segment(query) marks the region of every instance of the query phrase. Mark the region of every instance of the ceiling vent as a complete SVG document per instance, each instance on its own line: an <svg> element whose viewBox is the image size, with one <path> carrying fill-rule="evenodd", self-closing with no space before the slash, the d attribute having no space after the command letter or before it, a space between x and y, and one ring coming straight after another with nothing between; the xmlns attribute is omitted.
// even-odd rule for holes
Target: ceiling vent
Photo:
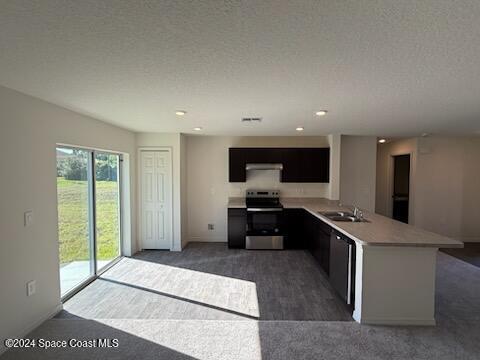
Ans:
<svg viewBox="0 0 480 360"><path fill-rule="evenodd" d="M262 118L260 117L245 117L240 120L243 122L261 122L262 120Z"/></svg>

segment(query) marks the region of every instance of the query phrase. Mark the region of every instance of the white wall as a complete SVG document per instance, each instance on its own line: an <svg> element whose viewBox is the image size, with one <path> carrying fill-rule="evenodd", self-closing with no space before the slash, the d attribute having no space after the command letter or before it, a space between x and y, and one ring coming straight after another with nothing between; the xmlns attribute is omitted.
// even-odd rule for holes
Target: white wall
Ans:
<svg viewBox="0 0 480 360"><path fill-rule="evenodd" d="M376 165L377 141L376 137L362 136L348 136L342 135L341 141L340 182L340 201L344 204L355 205L363 209L373 212L375 211Z"/></svg>
<svg viewBox="0 0 480 360"><path fill-rule="evenodd" d="M428 137L398 140L378 147L377 166L377 194L376 211L381 214L391 216L391 203L390 199L392 185L391 178L393 163L390 156L406 153L412 153L411 198L410 213L411 223L420 228L464 241L480 241L480 224L478 220L480 197L479 181L480 177L480 137Z"/></svg>
<svg viewBox="0 0 480 360"><path fill-rule="evenodd" d="M187 159L188 237L189 241L226 241L227 228L226 223L228 196L244 196L246 188L273 188L281 190L282 196L307 197L311 196L320 197L330 197L330 184L296 184L279 182L279 173L275 171L265 172L266 171L248 173L247 183L228 183L228 147L329 147L329 140L326 136L312 137L237 137L215 136L187 136ZM206 226L210 223L215 225L215 230L208 230Z"/></svg>
<svg viewBox="0 0 480 360"><path fill-rule="evenodd" d="M172 152L173 201L173 241L174 245L173 250L180 251L182 247L182 195L181 190L182 186L181 181L181 175L182 161L181 148L186 146L183 142L181 133L136 133L136 149L148 147L170 147ZM139 204L137 204L137 211L139 211ZM137 175L140 170L137 166ZM140 226L138 226L138 231L140 231ZM141 248L141 244L137 245Z"/></svg>
<svg viewBox="0 0 480 360"><path fill-rule="evenodd" d="M59 268L59 252L57 234L56 150L56 143L78 145L127 153L132 165L135 157L134 134L130 132L73 112L0 86L0 166L1 170L0 203L0 339L24 335L29 330L57 310L60 305ZM30 227L23 227L23 217L26 210L34 210L34 224ZM37 293L30 297L26 297L26 282L35 279L37 284ZM135 224L135 212L130 208L133 225ZM131 226L131 236L135 235L135 225ZM130 180L134 187L135 178L133 173ZM132 193L131 204L136 204Z"/></svg>

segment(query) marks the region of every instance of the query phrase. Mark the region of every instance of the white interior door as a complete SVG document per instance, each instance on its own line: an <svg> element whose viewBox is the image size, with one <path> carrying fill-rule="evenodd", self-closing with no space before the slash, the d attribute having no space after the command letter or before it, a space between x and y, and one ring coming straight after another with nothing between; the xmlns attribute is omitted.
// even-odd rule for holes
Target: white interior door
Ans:
<svg viewBox="0 0 480 360"><path fill-rule="evenodd" d="M170 249L172 245L172 185L171 162L171 152L166 150L160 151L141 151L141 240L143 249Z"/></svg>

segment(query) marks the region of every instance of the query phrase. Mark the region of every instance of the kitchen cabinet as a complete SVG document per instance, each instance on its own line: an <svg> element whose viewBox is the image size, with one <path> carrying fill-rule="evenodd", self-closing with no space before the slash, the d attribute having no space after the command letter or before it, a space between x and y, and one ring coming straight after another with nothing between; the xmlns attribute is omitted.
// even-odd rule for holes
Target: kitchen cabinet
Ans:
<svg viewBox="0 0 480 360"><path fill-rule="evenodd" d="M246 153L238 149L230 149L229 154L229 182L246 182L246 172L245 168L246 162Z"/></svg>
<svg viewBox="0 0 480 360"><path fill-rule="evenodd" d="M296 209L283 209L283 226L285 239L284 245L285 249L308 249L313 256L324 271L328 275L330 271L330 248L332 228L321 220L315 216L303 209L298 208ZM247 222L247 214L246 209L234 208L228 208L228 244L229 248L245 248L245 241Z"/></svg>
<svg viewBox="0 0 480 360"><path fill-rule="evenodd" d="M229 182L245 182L247 178L247 174L245 167L247 163L279 163L283 164L283 169L281 173L281 182L305 183L312 182L325 183L329 182L329 168L330 148L229 148Z"/></svg>
<svg viewBox="0 0 480 360"><path fill-rule="evenodd" d="M284 227L286 236L285 243L285 249L303 249L307 248L306 238L304 232L304 218L306 214L306 211L302 209L284 209Z"/></svg>
<svg viewBox="0 0 480 360"><path fill-rule="evenodd" d="M238 248L245 249L245 241L247 222L247 213L246 209L238 208L228 208L228 220L227 224L228 228L228 248Z"/></svg>
<svg viewBox="0 0 480 360"><path fill-rule="evenodd" d="M282 172L281 180L282 182L305 183L313 182L322 183L329 183L329 160L330 152L329 148L296 148L294 149L286 149L283 153L283 162L284 168Z"/></svg>
<svg viewBox="0 0 480 360"><path fill-rule="evenodd" d="M330 265L329 280L332 286L345 303L353 306L354 300L355 276L355 245L353 241L347 237L335 231L331 231L330 258Z"/></svg>
<svg viewBox="0 0 480 360"><path fill-rule="evenodd" d="M330 240L331 228L321 220L306 211L304 225L305 236L307 247L313 256L327 275L329 274L330 250Z"/></svg>

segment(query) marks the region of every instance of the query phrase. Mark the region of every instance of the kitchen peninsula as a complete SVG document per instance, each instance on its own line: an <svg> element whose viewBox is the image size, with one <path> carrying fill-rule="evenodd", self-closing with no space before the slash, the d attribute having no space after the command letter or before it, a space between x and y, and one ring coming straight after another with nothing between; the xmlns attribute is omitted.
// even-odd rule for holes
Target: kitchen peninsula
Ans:
<svg viewBox="0 0 480 360"><path fill-rule="evenodd" d="M355 321L365 324L410 325L434 325L436 257L439 248L464 247L462 242L429 232L374 213L364 212L365 222L340 222L331 220L320 213L327 212L352 210L342 206L338 202L321 198L280 198L285 211L283 218L286 236L285 249L305 248L310 250L326 274L332 278L328 270L337 268L336 258L332 258L331 240L328 233L332 233L332 239L343 238L354 246L353 261L347 275L352 277L349 286L351 285L353 317ZM230 198L228 205L229 213L236 211L237 218L246 207L245 198ZM231 220L229 215L229 229Z"/></svg>

